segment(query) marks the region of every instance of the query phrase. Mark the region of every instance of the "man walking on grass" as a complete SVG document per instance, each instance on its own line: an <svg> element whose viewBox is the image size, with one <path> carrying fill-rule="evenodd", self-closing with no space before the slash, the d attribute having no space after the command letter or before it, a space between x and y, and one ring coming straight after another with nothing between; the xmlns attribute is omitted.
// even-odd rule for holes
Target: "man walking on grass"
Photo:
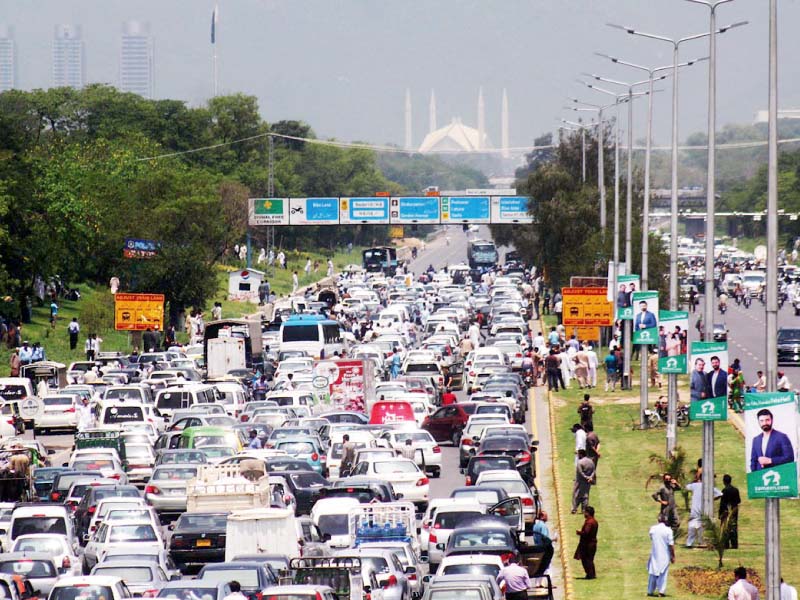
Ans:
<svg viewBox="0 0 800 600"><path fill-rule="evenodd" d="M658 517L658 523L651 527L649 533L651 541L651 551L648 563L648 596L656 596L656 589L659 597L666 596L667 577L670 564L675 562L674 541L673 533L666 523L666 517L662 512Z"/></svg>

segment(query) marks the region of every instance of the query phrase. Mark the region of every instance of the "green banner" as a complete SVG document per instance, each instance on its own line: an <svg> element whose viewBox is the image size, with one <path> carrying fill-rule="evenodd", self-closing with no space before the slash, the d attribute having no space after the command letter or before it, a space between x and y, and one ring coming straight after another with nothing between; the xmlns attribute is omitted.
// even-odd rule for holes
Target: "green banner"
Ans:
<svg viewBox="0 0 800 600"><path fill-rule="evenodd" d="M632 343L640 345L648 344L653 345L657 345L659 341L658 330L658 316L659 312L658 305L658 291L644 291L642 292L634 292L632 296L632 305L634 313L633 322L633 332Z"/></svg>
<svg viewBox="0 0 800 600"><path fill-rule="evenodd" d="M691 354L710 354L714 353L727 352L727 342L705 342L693 341L691 344Z"/></svg>
<svg viewBox="0 0 800 600"><path fill-rule="evenodd" d="M790 498L798 496L797 462L790 462L754 472L747 473L748 498Z"/></svg>
<svg viewBox="0 0 800 600"><path fill-rule="evenodd" d="M640 276L635 273L630 275L618 275L617 282L618 289L614 291L614 296L613 300L616 308L617 319L622 320L632 320L634 316L633 308L631 304L632 294L640 289ZM626 302L629 306L620 306L619 296L622 291L626 294Z"/></svg>
<svg viewBox="0 0 800 600"><path fill-rule="evenodd" d="M643 345L647 344L652 345L658 344L658 331L657 327L638 330L633 331L632 342L634 344Z"/></svg>
<svg viewBox="0 0 800 600"><path fill-rule="evenodd" d="M688 322L688 311L677 311L659 310L659 319L665 326L667 321L679 321L683 320Z"/></svg>
<svg viewBox="0 0 800 600"><path fill-rule="evenodd" d="M676 355L677 356L660 357L658 363L658 372L664 374L686 374L687 370L687 358L686 354Z"/></svg>
<svg viewBox="0 0 800 600"><path fill-rule="evenodd" d="M760 410L760 409L795 402L795 396L793 392L766 392L762 393L745 393L745 411Z"/></svg>
<svg viewBox="0 0 800 600"><path fill-rule="evenodd" d="M728 406L727 401L727 397L717 397L699 401L693 401L689 403L690 415L690 420L705 421L723 421L727 420L727 412Z"/></svg>

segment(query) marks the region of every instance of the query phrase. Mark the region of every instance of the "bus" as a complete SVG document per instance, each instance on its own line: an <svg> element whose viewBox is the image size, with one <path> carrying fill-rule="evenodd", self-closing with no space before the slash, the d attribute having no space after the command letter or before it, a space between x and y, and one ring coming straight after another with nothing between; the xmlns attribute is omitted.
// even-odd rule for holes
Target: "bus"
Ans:
<svg viewBox="0 0 800 600"><path fill-rule="evenodd" d="M495 267L499 258L495 244L493 242L484 240L475 240L468 243L468 259L470 268L475 269L487 269Z"/></svg>
<svg viewBox="0 0 800 600"><path fill-rule="evenodd" d="M336 351L342 356L345 350L345 342L341 334L340 324L334 320L328 319L323 315L293 315L282 323L280 331L280 351L297 350L302 350L315 359L332 359Z"/></svg>
<svg viewBox="0 0 800 600"><path fill-rule="evenodd" d="M245 359L246 367L250 369L258 369L263 371L264 363L262 338L260 321L253 319L223 319L216 321L212 321L206 324L204 335L204 364L208 366L208 340L222 337L243 338L245 342Z"/></svg>
<svg viewBox="0 0 800 600"><path fill-rule="evenodd" d="M376 247L363 250L362 255L362 266L366 272L382 272L389 276L394 276L398 266L396 247Z"/></svg>

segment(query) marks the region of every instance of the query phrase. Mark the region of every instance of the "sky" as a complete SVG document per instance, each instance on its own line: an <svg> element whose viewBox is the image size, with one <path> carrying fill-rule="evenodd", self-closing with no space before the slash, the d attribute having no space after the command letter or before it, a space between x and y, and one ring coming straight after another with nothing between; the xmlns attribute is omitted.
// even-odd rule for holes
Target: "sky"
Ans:
<svg viewBox="0 0 800 600"><path fill-rule="evenodd" d="M579 113L563 110L568 95L599 105L606 97L575 82L584 71L631 82L646 78L646 73L615 64L594 54L600 51L650 68L672 64L671 44L638 38L604 25L609 21L673 38L709 31L709 9L685 0L221 0L217 34L221 91L256 95L265 120L297 119L309 122L319 137L403 145L405 90L410 88L413 108L413 143L418 146L428 129L428 103L431 90L436 92L439 127L456 117L476 128L478 87L485 89L488 137L497 146L500 141L500 106L503 87L509 91L510 146L528 146L539 134L556 129L560 118L574 119ZM18 85L25 90L50 86L53 27L59 23L81 25L86 48L87 82L118 83L121 24L129 18L149 22L155 45L155 91L157 98L177 98L199 106L214 93L210 28L214 0L1 0L0 25L13 25L18 53ZM753 122L755 113L767 105L768 3L764 0L736 0L718 7L718 26L748 19L750 23L718 37L718 125ZM780 108L800 108L800 77L796 77L800 38L792 31L800 19L800 0L782 0L779 4ZM680 137L707 128L707 62L682 70L680 81ZM654 142L669 142L671 115L671 83L665 82L654 99ZM700 39L681 46L681 60L707 56L708 42ZM635 137L644 137L645 101L635 107Z"/></svg>

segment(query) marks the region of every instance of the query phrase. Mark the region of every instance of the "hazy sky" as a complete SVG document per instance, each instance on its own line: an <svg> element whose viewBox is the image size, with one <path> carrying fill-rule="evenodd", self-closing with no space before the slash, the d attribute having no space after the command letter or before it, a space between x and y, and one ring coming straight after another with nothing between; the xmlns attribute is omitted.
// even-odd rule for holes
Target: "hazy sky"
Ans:
<svg viewBox="0 0 800 600"><path fill-rule="evenodd" d="M568 94L601 104L606 98L574 82L583 70L627 80L640 80L644 74L592 55L599 50L642 65L660 66L672 63L671 45L637 38L604 26L608 20L673 37L708 31L708 9L682 0L221 0L218 36L222 90L256 95L266 120L301 119L310 123L320 137L402 144L405 88L411 88L414 114L414 144L419 144L428 127L428 97L435 88L440 126L455 115L475 127L478 86L485 88L488 136L499 145L501 89L508 88L512 146L528 145L541 132L555 129L558 117L577 115L561 109ZM124 19L149 20L155 44L157 98L181 98L195 105L204 102L213 91L210 31L213 0L3 0L0 4L0 24L14 25L18 56L18 84L25 89L50 86L53 27L60 22L83 26L89 82L117 83L120 35ZM718 37L718 123L752 122L756 111L767 107L767 1L736 0L719 8L718 26L745 19L751 24ZM793 35L800 18L799 0L780 1L780 106L800 109L800 81L796 59L800 52L800 36ZM681 80L681 137L706 127L707 66L701 64L684 71ZM670 88L655 98L656 141L668 142L670 117ZM708 55L708 42L700 40L683 45L682 59ZM637 109L636 137L643 137L644 102Z"/></svg>

